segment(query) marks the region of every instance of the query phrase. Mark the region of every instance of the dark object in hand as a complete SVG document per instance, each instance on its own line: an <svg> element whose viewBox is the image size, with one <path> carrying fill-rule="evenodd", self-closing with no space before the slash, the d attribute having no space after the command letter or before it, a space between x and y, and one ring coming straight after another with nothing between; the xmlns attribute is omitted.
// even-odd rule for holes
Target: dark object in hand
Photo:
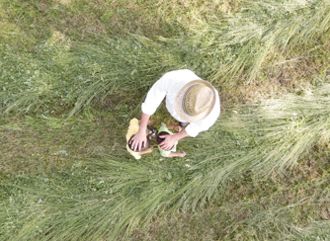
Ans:
<svg viewBox="0 0 330 241"><path fill-rule="evenodd" d="M171 134L170 133L163 131L158 133L157 132L156 140L159 146L164 140L166 139L159 136L163 136ZM173 146L169 149L171 149L175 146Z"/></svg>
<svg viewBox="0 0 330 241"><path fill-rule="evenodd" d="M140 152L143 151L149 148L150 146L150 140L147 138L146 144L145 142L144 144L139 151L136 152ZM132 138L136 135L132 135L129 140L128 143L127 142L129 148L133 151L135 151L132 146Z"/></svg>

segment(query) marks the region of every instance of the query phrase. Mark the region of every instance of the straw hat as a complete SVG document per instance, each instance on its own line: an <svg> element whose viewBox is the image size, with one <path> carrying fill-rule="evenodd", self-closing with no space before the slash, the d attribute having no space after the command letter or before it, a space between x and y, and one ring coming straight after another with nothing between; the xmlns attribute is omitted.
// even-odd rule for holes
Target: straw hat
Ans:
<svg viewBox="0 0 330 241"><path fill-rule="evenodd" d="M212 110L214 106L216 101L216 97L217 93L214 87L208 82L204 80L196 80L188 83L181 88L176 97L176 101L175 108L176 112L182 120L189 122L197 121L207 116Z"/></svg>

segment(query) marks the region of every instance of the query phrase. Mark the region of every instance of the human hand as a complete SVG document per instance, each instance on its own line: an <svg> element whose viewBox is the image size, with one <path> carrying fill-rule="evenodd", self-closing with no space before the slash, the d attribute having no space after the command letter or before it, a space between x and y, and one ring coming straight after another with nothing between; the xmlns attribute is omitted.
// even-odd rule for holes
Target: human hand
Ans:
<svg viewBox="0 0 330 241"><path fill-rule="evenodd" d="M160 135L159 137L164 139L160 144L161 149L165 150L169 150L176 144L177 140L176 136L172 134L167 134L169 135Z"/></svg>
<svg viewBox="0 0 330 241"><path fill-rule="evenodd" d="M141 131L139 130L131 139L129 143L134 151L141 151L142 148L146 147L147 143L147 136L145 131Z"/></svg>

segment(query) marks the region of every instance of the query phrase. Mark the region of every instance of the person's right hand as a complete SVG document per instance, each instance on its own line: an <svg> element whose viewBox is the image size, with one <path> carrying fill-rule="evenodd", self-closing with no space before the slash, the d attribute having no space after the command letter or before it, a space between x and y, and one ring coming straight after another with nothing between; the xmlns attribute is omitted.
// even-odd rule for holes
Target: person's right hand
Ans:
<svg viewBox="0 0 330 241"><path fill-rule="evenodd" d="M139 151L143 148L146 147L147 143L147 136L146 131L141 131L139 130L132 138L130 141L131 146L134 151Z"/></svg>

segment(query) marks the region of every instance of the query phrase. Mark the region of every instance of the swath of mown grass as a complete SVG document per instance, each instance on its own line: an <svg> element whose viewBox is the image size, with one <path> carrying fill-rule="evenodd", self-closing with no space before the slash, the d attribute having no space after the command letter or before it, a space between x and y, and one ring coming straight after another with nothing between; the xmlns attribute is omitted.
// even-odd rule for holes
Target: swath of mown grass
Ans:
<svg viewBox="0 0 330 241"><path fill-rule="evenodd" d="M73 115L82 109L83 107L88 106L95 97L101 98L118 93L136 93L142 90L146 90L155 79L161 77L156 74L161 73L180 66L178 57L173 53L171 49L166 49L146 38L138 36L132 36L132 39L126 40L113 40L105 41L103 47L100 43L98 46L85 45L80 47L79 55L89 56L86 63L89 67L91 60L94 64L90 67L95 67L90 79L86 79L80 75L81 79L85 79L84 86L77 85L75 96L79 96L72 110L69 115Z"/></svg>
<svg viewBox="0 0 330 241"><path fill-rule="evenodd" d="M12 240L28 240L32 239L43 240L115 240L119 235L128 234L140 225L149 223L156 215L166 215L180 210L187 211L197 210L211 200L222 193L229 180L239 176L250 170L257 177L280 171L292 167L298 159L316 144L321 136L329 138L329 114L325 106L329 105L329 85L322 85L311 93L301 96L286 96L273 102L236 110L237 114L224 116L219 124L214 127L212 136L206 134L193 144L189 140L181 145L190 155L189 159L180 162L157 159L157 153L138 162L133 161L126 155L122 155L122 150L115 151L104 158L94 159L84 163L76 162L71 169L45 176L35 177L31 176L9 177L2 182L2 192L8 192L2 200L4 206L8 206L10 201L15 203L14 208L23 209L26 204L28 208L16 213L16 222L10 234ZM251 226L261 230L265 228L260 222L270 215L268 211L253 218L256 225ZM9 226L11 209L1 213L4 224ZM329 194L326 189L317 200L325 199ZM27 203L19 204L21 198L27 199ZM203 150L203 152L196 151L196 147ZM9 233L5 232L4 237L8 237ZM16 195L14 190L20 190ZM284 226L280 228L288 231ZM39 213L45 213L44 217Z"/></svg>
<svg viewBox="0 0 330 241"><path fill-rule="evenodd" d="M45 18L63 31L66 27L52 18L39 16L39 6L27 3L21 6L19 1L5 1L8 10L19 25L12 24L7 26L28 41L27 47L23 41L1 44L1 66L5 71L1 72L1 110L7 113L39 113L48 114L61 113L73 115L92 104L95 99L101 100L120 91L119 95L143 92L164 72L172 68L191 67L201 76L211 79L216 86L223 84L258 82L255 78L262 77L263 67L271 66L278 56L282 58L302 55L311 48L326 48L328 39L329 7L326 1L305 1L257 2L247 1L233 13L225 11L208 13L207 5L192 3L193 11L188 11L191 17L180 19L176 17L175 11L183 12L181 6L161 1L159 11L172 12L167 21L177 24L182 31L167 32L165 38L159 37L157 31L147 38L139 36L150 27L130 35L123 29L119 38L107 33L102 26L83 26L89 19L80 12L88 12L88 2L80 10L78 0L60 11L70 11L73 21L68 24L71 28L77 25L77 29L66 32L47 28ZM301 155L308 151L321 137L327 142L329 136L328 87L321 86L315 94L303 96L284 96L285 100L276 100L264 104L239 108L231 114L229 109L214 129L195 140L182 143L182 148L192 155L183 162L163 162L157 154L137 163L131 161L123 146L114 149L110 154L88 160L76 160L70 169L62 170L54 169L54 173L24 174L4 174L2 178L1 203L5 208L0 211L2 225L1 240L91 240L114 239L125 232L129 232L140 225L145 224L158 214L167 215L179 210L196 210L221 193L229 179L251 170L262 176L294 166ZM121 103L114 112L116 121L121 123L120 128L125 129L123 122L128 120L129 112L124 119L116 114L125 107ZM252 219L252 231L261 219L272 217L267 211ZM37 16L38 28L22 30L34 22ZM136 105L136 100L129 101L126 96L123 102ZM92 22L99 24L97 14L93 14ZM26 47L19 52L13 45ZM6 35L3 42L15 39ZM266 230L262 222L257 230ZM96 8L96 13L103 12L102 8Z"/></svg>
<svg viewBox="0 0 330 241"><path fill-rule="evenodd" d="M89 106L96 97L100 99L118 93L126 93L135 94L147 89L155 79L159 78L160 74L176 67L185 67L180 65L177 57L171 50L162 48L157 44L146 38L133 35L131 39L123 40L100 39L98 45L88 44L77 44L73 46L60 32L53 32L52 36L44 43L36 47L35 54L27 53L23 55L3 49L4 70L1 75L2 89L0 93L2 113L27 113L32 112L55 113L62 109L74 106L68 116L70 116ZM20 69L4 68L10 65L19 65Z"/></svg>
<svg viewBox="0 0 330 241"><path fill-rule="evenodd" d="M291 55L300 56L305 56L308 51L323 41L327 42L329 38L330 14L330 4L326 1L245 1L242 10L233 14L205 16L195 15L195 20L189 28L190 34L188 39L190 50L187 54L188 58L195 60L191 65L198 69L202 69L213 82L217 83L219 80L221 84L233 85L239 83L249 83L257 81L265 70L270 67L280 59L284 59Z"/></svg>
<svg viewBox="0 0 330 241"><path fill-rule="evenodd" d="M87 18L84 14L92 3L84 2L74 2L65 6L49 5L45 16L38 16L41 7L37 4L26 3L28 13L22 14L22 7L16 8L18 3L5 1L4 6L9 8L6 20L13 25L10 19L17 17L15 25L22 33L22 38L31 43L17 51L13 51L17 46L9 44L6 48L2 48L1 66L7 70L0 78L1 84L6 87L0 91L3 113L59 112L67 112L70 116L91 105L93 101L103 99L115 92L125 92L135 90L135 94L141 90L146 91L152 82L168 70L182 68L191 68L205 79L209 79L217 87L228 90L236 84L256 83L263 80L275 62L303 56L308 60L310 51L315 48L326 49L329 38L329 4L325 1L296 2L288 1L275 2L269 1L247 1L233 11L224 11L221 7L209 8L213 3L180 3L175 1L172 5L162 1L158 3L147 2L130 5L119 4L121 10L128 14L133 14L151 4L153 11L146 11L147 19L155 19L155 23L162 22L157 16L156 12L163 16L164 24L182 29L178 31L169 28L166 35L160 30L150 30L148 37L143 36L148 29L138 30L125 25L125 20L121 26L123 31L114 36L110 31L96 31L91 34L84 34L84 22L78 17L105 25L112 19L99 20L99 15L106 14L106 6L113 6L103 2L105 8L99 7L91 8L92 15ZM18 59L20 70L10 68ZM63 22L58 20L58 16L68 20ZM116 19L120 17L120 13L114 13ZM131 33L125 32L125 27L129 28ZM48 28L44 31L37 31L43 27ZM176 11L183 14L168 14ZM317 56L310 61L317 61ZM36 29L30 26L36 24ZM74 18L78 22L71 22Z"/></svg>
<svg viewBox="0 0 330 241"><path fill-rule="evenodd" d="M317 237L321 240L327 240L330 234L328 228L330 224L328 220L330 214L328 209L329 199L329 190L327 186L329 179L329 165L327 161L330 149L325 145L317 148L303 157L298 167L290 171L286 170L282 176L271 175L264 178L255 178L252 172L244 172L241 177L231 179L219 196L211 201L206 208L192 212L181 212L166 216L158 216L146 228L136 229L130 237L121 240L180 240L184 241L211 240L309 240Z"/></svg>
<svg viewBox="0 0 330 241"><path fill-rule="evenodd" d="M205 201L214 194L218 186L234 173L238 175L247 169L263 175L268 174L274 171L280 172L295 165L301 155L309 151L313 144L324 138L325 142L329 142L329 113L326 107L329 103L329 85L325 85L316 90L314 94L310 93L303 96L299 96L289 95L282 99L265 101L258 106L252 108L244 107L243 111L240 111L236 122L231 122L230 125L237 124L234 127L246 130L246 136L242 136L238 139L234 149L222 148L217 147L217 152L213 154L211 152L205 155L204 161L199 162L197 165L205 165L202 163L211 163L212 159L222 160L223 165L219 164L211 165L208 173L205 178L196 181L196 188L194 188L193 199ZM236 129L230 126L225 126L229 129ZM202 191L198 195L198 187ZM226 124L223 119L222 123ZM229 156L228 160L225 155Z"/></svg>

